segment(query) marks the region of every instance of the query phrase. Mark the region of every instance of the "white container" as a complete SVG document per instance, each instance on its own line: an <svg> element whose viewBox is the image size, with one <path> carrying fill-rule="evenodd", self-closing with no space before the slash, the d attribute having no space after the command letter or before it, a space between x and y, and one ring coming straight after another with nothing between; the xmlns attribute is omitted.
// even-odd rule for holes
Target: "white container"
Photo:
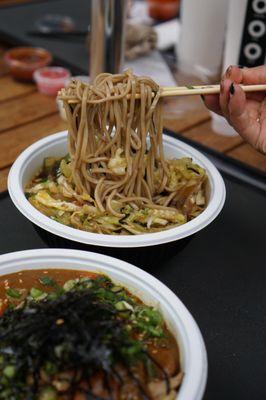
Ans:
<svg viewBox="0 0 266 400"><path fill-rule="evenodd" d="M190 157L197 163L206 170L209 182L208 189L208 204L205 210L197 217L181 226L160 232L137 235L109 235L86 232L63 225L55 221L44 215L31 205L24 195L24 189L26 185L33 177L37 170L41 167L44 158L49 156L56 157L64 156L67 152L67 132L63 131L40 140L29 147L19 156L13 165L9 174L8 181L8 188L10 196L13 202L22 214L32 222L47 231L64 238L74 241L91 245L113 247L142 247L156 245L175 241L191 235L204 228L214 220L222 209L225 199L225 186L222 177L216 168L205 156L195 149L177 139L164 135L163 141L165 153L167 158L171 158Z"/></svg>
<svg viewBox="0 0 266 400"><path fill-rule="evenodd" d="M228 0L182 0L180 13L181 15L181 30L176 49L178 57L178 68L183 72L201 77L205 81L215 81L220 73L222 60L225 32L227 17Z"/></svg>
<svg viewBox="0 0 266 400"><path fill-rule="evenodd" d="M174 293L158 280L149 274L132 265L117 259L94 253L73 250L51 249L39 249L16 252L0 256L0 276L23 270L56 268L82 270L88 270L106 274L113 280L129 289L129 291L139 297L144 303L154 306L161 311L163 315L168 327L173 334L177 341L180 349L181 367L184 374L184 378L177 397L178 400L198 400L202 399L207 379L207 356L205 346L201 334L197 325L190 313Z"/></svg>

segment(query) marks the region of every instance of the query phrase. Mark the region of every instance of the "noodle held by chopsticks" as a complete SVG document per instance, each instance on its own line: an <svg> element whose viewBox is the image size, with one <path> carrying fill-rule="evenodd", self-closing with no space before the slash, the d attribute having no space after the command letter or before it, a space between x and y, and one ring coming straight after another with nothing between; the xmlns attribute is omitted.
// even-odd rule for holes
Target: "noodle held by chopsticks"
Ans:
<svg viewBox="0 0 266 400"><path fill-rule="evenodd" d="M109 212L113 212L109 200L111 195L112 199L120 195L125 200L130 196L130 202L138 201L140 197L155 205L152 200L153 195L163 191L167 182L167 167L164 161L162 146L162 124L159 86L150 79L145 77L137 78L129 70L122 74L117 75L105 74L99 75L91 86L86 85L80 82L73 82L65 92L61 93L60 97L64 102L69 123L69 150L73 164L73 180L80 194L84 192L94 197L98 207L103 211L109 202ZM160 170L162 181L158 192L155 188L153 172L155 168ZM75 98L80 101L75 104L68 103L69 98ZM135 99L135 93L140 93L140 99ZM148 149L147 140L148 135L150 139L150 145ZM129 101L125 98L128 94L132 94ZM157 93L153 98L152 93Z"/></svg>
<svg viewBox="0 0 266 400"><path fill-rule="evenodd" d="M75 211L69 216L67 212L63 215L63 222L77 228L99 233L133 234L158 231L179 225L197 216L205 208L205 186L206 172L189 158L166 160L164 156L162 130L163 132L161 89L153 80L147 77L138 77L128 70L121 74L115 75L105 73L98 75L91 86L79 81L72 81L68 87L59 93L59 98L63 100L68 122L68 144L70 159L60 161L59 175L48 174L48 180L53 180L52 201L45 193L39 193L39 189L47 189L38 183L37 189L32 186L29 192L36 195L30 200L32 204L50 216L50 212L44 210L45 206L56 208L59 200L65 202L70 196L75 203ZM64 207L72 211L73 205L62 204L57 206L61 213L59 216L53 213L52 217L60 221ZM57 194L54 202L53 193Z"/></svg>

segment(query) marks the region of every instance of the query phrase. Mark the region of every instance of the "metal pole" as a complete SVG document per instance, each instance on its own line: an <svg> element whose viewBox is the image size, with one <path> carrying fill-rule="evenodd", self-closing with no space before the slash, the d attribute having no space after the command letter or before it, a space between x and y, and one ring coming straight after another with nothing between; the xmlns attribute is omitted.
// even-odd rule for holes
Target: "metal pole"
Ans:
<svg viewBox="0 0 266 400"><path fill-rule="evenodd" d="M93 80L98 74L103 72L116 73L120 72L123 64L124 44L124 31L127 0L91 0L91 16L90 53L90 62L89 71L90 79Z"/></svg>

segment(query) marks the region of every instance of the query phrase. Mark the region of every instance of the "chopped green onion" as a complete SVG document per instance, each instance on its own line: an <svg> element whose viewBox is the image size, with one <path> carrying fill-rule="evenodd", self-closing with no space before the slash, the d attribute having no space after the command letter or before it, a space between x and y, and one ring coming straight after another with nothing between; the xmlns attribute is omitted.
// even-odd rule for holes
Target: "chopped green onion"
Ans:
<svg viewBox="0 0 266 400"><path fill-rule="evenodd" d="M149 377L152 378L156 378L156 370L154 365L152 361L148 358L147 357L146 361L145 361L148 374Z"/></svg>
<svg viewBox="0 0 266 400"><path fill-rule="evenodd" d="M21 295L20 291L15 289L10 288L9 287L6 291L7 296L18 299L22 296Z"/></svg>
<svg viewBox="0 0 266 400"><path fill-rule="evenodd" d="M56 365L48 361L45 366L45 368L44 368L46 373L49 375L53 375L57 372L57 368Z"/></svg>
<svg viewBox="0 0 266 400"><path fill-rule="evenodd" d="M115 308L119 311L123 311L127 310L134 311L134 310L133 306L126 302L127 301L121 300L123 301L120 301L115 304Z"/></svg>
<svg viewBox="0 0 266 400"><path fill-rule="evenodd" d="M97 282L99 284L111 283L111 279L108 277L104 275L99 275L101 276L97 276L95 280L95 282Z"/></svg>
<svg viewBox="0 0 266 400"><path fill-rule="evenodd" d="M63 284L63 288L65 291L69 291L71 290L77 285L78 281L78 279L72 279L67 281L66 281L64 285Z"/></svg>
<svg viewBox="0 0 266 400"><path fill-rule="evenodd" d="M47 276L44 276L39 278L39 282L43 285L48 286L55 286L56 284L56 282L51 278Z"/></svg>
<svg viewBox="0 0 266 400"><path fill-rule="evenodd" d="M79 279L79 283L83 284L82 285L82 287L89 288L92 286L92 281L91 279L87 277L84 277Z"/></svg>
<svg viewBox="0 0 266 400"><path fill-rule="evenodd" d="M3 370L3 375L7 377L8 378L13 378L15 375L15 367L13 365L10 365L6 366Z"/></svg>
<svg viewBox="0 0 266 400"><path fill-rule="evenodd" d="M119 292L123 291L123 288L120 286L113 286L111 289L111 291L115 293L119 293Z"/></svg>
<svg viewBox="0 0 266 400"><path fill-rule="evenodd" d="M58 398L57 394L54 388L50 387L43 388L38 398L40 400L57 400Z"/></svg>
<svg viewBox="0 0 266 400"><path fill-rule="evenodd" d="M35 299L39 298L45 294L45 295L47 294L39 289L32 287L34 288L31 288L30 292L30 296L34 299Z"/></svg>
<svg viewBox="0 0 266 400"><path fill-rule="evenodd" d="M52 293L48 293L47 298L49 300L54 300L56 299L61 295L55 292L50 292Z"/></svg>

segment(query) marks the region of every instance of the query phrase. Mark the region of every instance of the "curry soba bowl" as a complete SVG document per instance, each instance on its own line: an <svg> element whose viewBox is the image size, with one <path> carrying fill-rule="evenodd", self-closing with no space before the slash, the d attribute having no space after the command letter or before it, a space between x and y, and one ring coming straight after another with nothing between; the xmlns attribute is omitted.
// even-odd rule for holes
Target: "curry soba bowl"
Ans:
<svg viewBox="0 0 266 400"><path fill-rule="evenodd" d="M116 259L94 253L72 250L40 249L12 253L0 256L0 308L1 312L0 323L0 392L3 399L15 398L19 400L24 398L58 400L65 399L84 400L88 398L123 400L131 399L178 400L198 400L202 398L207 378L207 358L203 339L194 319L182 303L168 288L155 278L138 268Z"/></svg>
<svg viewBox="0 0 266 400"><path fill-rule="evenodd" d="M101 212L95 205L95 200L75 193L67 181L67 176L71 174L69 157L65 157L67 153L67 132L65 131L47 137L33 144L20 155L11 168L8 180L8 188L11 198L15 205L24 216L41 228L59 237L88 245L117 248L131 248L161 245L167 243L176 241L192 235L205 227L213 221L222 209L225 199L225 187L222 177L216 168L205 156L195 149L175 138L165 135L163 137L164 152L167 159L177 159L168 165L172 172L172 181L178 180L180 174L185 183L176 202L176 208L156 205L157 209L149 209L148 205L143 207L142 198L138 198L137 202L141 204L140 209L134 209L135 204L130 203L125 205L124 200L110 202L114 216L105 211ZM158 203L161 199L166 204L175 194L170 188L166 200L158 196ZM178 202L183 202L182 206Z"/></svg>

